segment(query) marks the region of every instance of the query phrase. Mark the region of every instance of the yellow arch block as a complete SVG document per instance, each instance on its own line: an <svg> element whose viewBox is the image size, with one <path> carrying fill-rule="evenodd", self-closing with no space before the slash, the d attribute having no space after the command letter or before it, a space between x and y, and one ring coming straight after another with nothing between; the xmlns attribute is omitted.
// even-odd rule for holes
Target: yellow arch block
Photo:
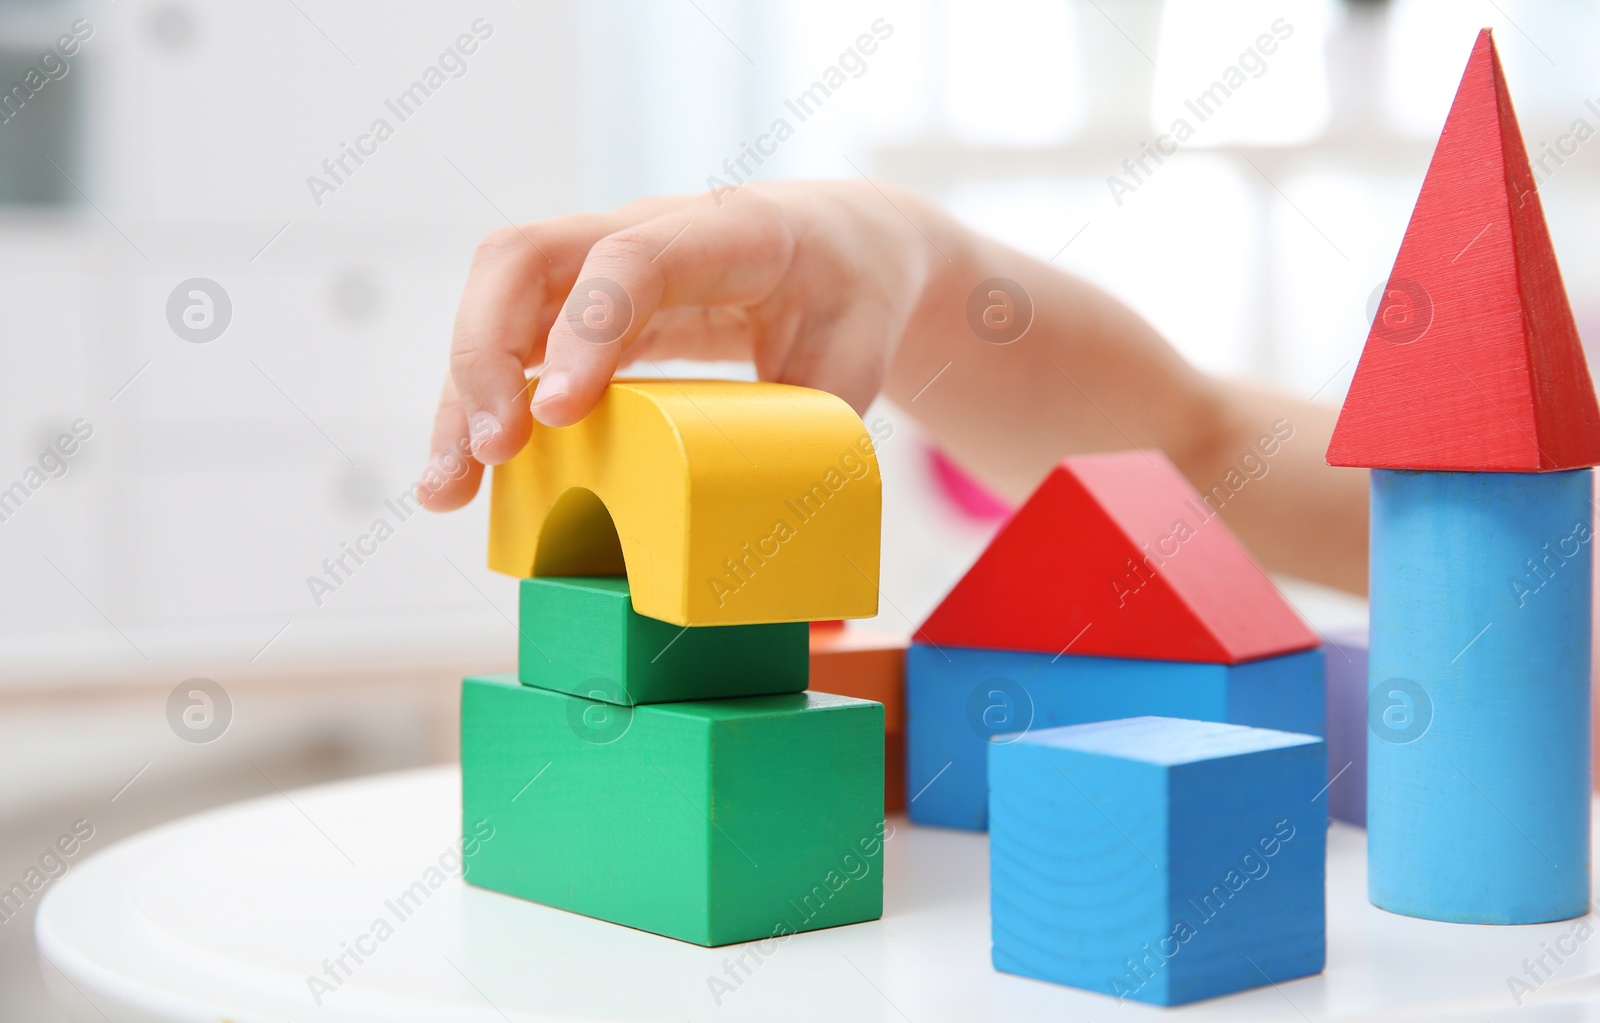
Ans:
<svg viewBox="0 0 1600 1023"><path fill-rule="evenodd" d="M489 567L516 577L627 573L636 612L680 625L728 625L872 616L877 610L882 482L872 442L864 425L844 401L825 392L782 384L721 381L616 381L611 384L592 413L572 427L551 428L535 423L532 437L520 454L494 470L490 525Z"/></svg>

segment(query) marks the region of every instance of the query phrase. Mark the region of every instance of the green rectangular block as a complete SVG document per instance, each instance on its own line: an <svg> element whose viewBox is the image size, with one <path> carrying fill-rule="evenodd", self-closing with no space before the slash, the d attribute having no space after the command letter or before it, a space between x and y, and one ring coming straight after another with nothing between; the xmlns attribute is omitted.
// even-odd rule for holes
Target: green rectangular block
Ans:
<svg viewBox="0 0 1600 1023"><path fill-rule="evenodd" d="M466 679L463 683L461 753L464 822L490 821L495 837L466 858L466 880L473 885L697 944L714 946L876 919L882 914L883 774L884 729L882 704L812 692L626 708L528 686L507 675Z"/></svg>
<svg viewBox="0 0 1600 1023"><path fill-rule="evenodd" d="M809 666L808 623L684 627L635 613L626 578L620 577L543 577L524 579L520 585L518 678L529 685L618 704L630 705L801 692L807 687Z"/></svg>

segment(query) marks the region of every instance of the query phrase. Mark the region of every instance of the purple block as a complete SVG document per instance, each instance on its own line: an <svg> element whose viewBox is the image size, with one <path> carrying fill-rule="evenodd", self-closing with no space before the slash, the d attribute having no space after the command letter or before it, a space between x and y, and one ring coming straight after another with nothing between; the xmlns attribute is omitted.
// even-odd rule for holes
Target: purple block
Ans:
<svg viewBox="0 0 1600 1023"><path fill-rule="evenodd" d="M1365 628L1334 631L1324 637L1327 666L1326 707L1326 737L1330 785L1327 794L1330 816L1361 827L1366 827L1368 703L1368 636Z"/></svg>

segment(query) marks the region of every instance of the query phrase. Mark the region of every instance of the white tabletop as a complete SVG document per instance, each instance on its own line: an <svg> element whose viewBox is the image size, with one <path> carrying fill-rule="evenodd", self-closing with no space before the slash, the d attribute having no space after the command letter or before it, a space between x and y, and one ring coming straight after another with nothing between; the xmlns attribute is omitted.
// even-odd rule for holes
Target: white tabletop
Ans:
<svg viewBox="0 0 1600 1023"><path fill-rule="evenodd" d="M72 868L47 894L37 919L42 966L60 1004L75 1019L103 1021L418 1021L647 1020L1006 1021L1384 1019L1569 1021L1600 1018L1600 955L1600 940L1578 939L1576 922L1517 927L1453 926L1388 915L1365 902L1364 832L1336 822L1329 836L1328 968L1323 975L1177 1009L1159 1009L996 973L990 966L986 835L912 827L898 818L886 854L885 917L879 921L794 936L762 962L747 956L748 975L716 1004L710 983L745 946L706 949L474 889L451 876L403 921L386 905L445 858L459 838L459 775L454 767L379 776L254 800L173 823L108 848ZM373 952L317 1006L306 980L357 939ZM1517 1007L1507 983L1548 946L1578 949ZM393 934L373 939L378 919L390 922Z"/></svg>

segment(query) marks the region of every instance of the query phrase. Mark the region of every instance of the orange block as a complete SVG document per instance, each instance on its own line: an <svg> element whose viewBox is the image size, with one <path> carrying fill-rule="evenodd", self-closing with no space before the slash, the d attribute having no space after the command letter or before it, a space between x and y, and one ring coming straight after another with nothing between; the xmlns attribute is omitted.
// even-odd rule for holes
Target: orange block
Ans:
<svg viewBox="0 0 1600 1023"><path fill-rule="evenodd" d="M902 813L906 806L905 717L905 656L909 639L863 629L835 628L812 628L810 635L810 690L875 701L883 704L885 709L885 813Z"/></svg>

